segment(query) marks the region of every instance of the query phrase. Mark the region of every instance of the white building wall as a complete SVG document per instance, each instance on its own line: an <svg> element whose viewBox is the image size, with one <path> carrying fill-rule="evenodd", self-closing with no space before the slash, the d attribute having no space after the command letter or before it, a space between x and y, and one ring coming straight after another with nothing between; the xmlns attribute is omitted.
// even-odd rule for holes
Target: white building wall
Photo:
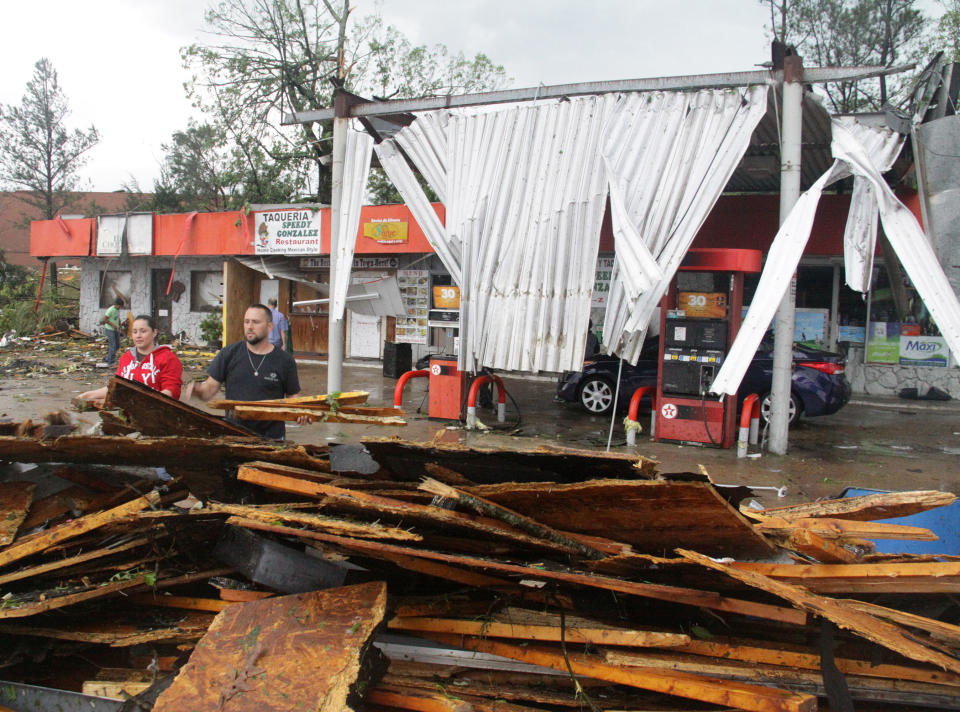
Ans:
<svg viewBox="0 0 960 712"><path fill-rule="evenodd" d="M118 272L129 271L131 275L131 290L129 311L135 316L139 314L151 314L151 275L153 269L170 268L173 259L169 256L153 257L88 258L81 261L80 300L80 329L89 333L102 334L101 318L104 310L100 308L101 273L105 271ZM198 344L203 343L198 325L211 312L191 311L191 272L196 271L215 271L222 272L223 258L218 256L205 257L185 257L177 259L174 269L174 280L182 283L185 288L179 299L171 304L171 330L176 335L182 331L188 341Z"/></svg>

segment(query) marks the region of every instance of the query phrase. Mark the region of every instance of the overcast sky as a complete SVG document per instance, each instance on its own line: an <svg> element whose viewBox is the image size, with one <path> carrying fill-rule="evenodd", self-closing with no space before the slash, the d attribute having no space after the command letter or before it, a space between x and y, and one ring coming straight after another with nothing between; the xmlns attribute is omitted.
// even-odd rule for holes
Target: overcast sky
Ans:
<svg viewBox="0 0 960 712"><path fill-rule="evenodd" d="M770 56L764 28L767 17L757 0L440 0L355 0L357 15L378 11L417 44L442 43L469 56L481 51L505 67L513 88L597 80L751 70ZM6 38L0 46L0 104L19 103L37 58L48 57L56 68L72 109L71 126L97 126L102 142L90 152L84 175L94 190L112 191L133 180L148 191L157 175L162 157L161 147L173 131L183 128L193 113L182 87L187 75L181 63L179 49L202 38L203 0L20 0L5 5Z"/></svg>

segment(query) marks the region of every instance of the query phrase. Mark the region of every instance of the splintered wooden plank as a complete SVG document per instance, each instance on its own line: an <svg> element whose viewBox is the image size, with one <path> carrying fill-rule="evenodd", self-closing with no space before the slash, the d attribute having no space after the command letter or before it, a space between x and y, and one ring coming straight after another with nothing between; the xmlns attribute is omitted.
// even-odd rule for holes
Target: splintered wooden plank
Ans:
<svg viewBox="0 0 960 712"><path fill-rule="evenodd" d="M125 580L110 582L90 587L85 587L73 593L68 593L61 595L51 595L40 600L28 601L7 601L7 606L0 608L0 619L28 617L44 612L111 595L120 591L145 583L145 574L139 574Z"/></svg>
<svg viewBox="0 0 960 712"><path fill-rule="evenodd" d="M144 496L108 510L91 514L60 525L51 529L23 539L0 552L0 567L34 554L44 551L47 547L81 535L98 528L115 522L156 504L160 499L160 493L153 491Z"/></svg>
<svg viewBox="0 0 960 712"><path fill-rule="evenodd" d="M465 648L542 666L565 672L571 669L574 675L583 676L675 696L757 712L816 712L817 700L815 696L790 692L770 687L726 680L694 674L648 667L633 668L606 663L600 658L583 654L564 655L561 651L541 646L521 646L473 637L465 637L460 644Z"/></svg>
<svg viewBox="0 0 960 712"><path fill-rule="evenodd" d="M799 689L822 697L826 696L822 671L744 662L726 659L683 654L672 650L666 652L644 651L608 652L605 657L609 664L654 668L706 675L753 684L766 684L789 689ZM955 687L887 678L844 675L846 686L854 700L880 700L910 704L956 707L960 691Z"/></svg>
<svg viewBox="0 0 960 712"><path fill-rule="evenodd" d="M160 695L153 709L157 712L178 712L195 709L220 710L235 712L275 709L300 709L332 712L347 709L346 699L360 672L361 660L374 630L383 617L386 601L386 586L381 581L354 586L267 599L229 607L218 615L169 688Z"/></svg>
<svg viewBox="0 0 960 712"><path fill-rule="evenodd" d="M592 559L601 559L606 557L606 552L594 549L571 537L564 532L548 527L537 521L505 507L460 490L431 478L425 478L420 486L422 490L445 499L460 502L480 514L497 519L539 538L549 540L575 554Z"/></svg>
<svg viewBox="0 0 960 712"><path fill-rule="evenodd" d="M110 547L102 548L39 565L23 568L0 576L0 585L15 581L34 577L60 570L93 560L113 555L148 544L150 540L142 537Z"/></svg>
<svg viewBox="0 0 960 712"><path fill-rule="evenodd" d="M656 461L623 453L609 453L550 447L542 447L526 450L511 450L471 447L454 443L418 443L387 438L361 440L376 462L393 473L399 480L416 481L431 474L426 465L435 464L448 468L477 483L520 482L576 482L592 478L649 479L656 475Z"/></svg>
<svg viewBox="0 0 960 712"><path fill-rule="evenodd" d="M514 483L465 488L469 492L536 519L540 523L568 531L604 537L614 535L617 540L630 544L637 552L662 555L672 547L695 548L714 556L731 556L755 558L773 556L775 548L707 482L593 480L574 484L540 483Z"/></svg>
<svg viewBox="0 0 960 712"><path fill-rule="evenodd" d="M364 700L365 705L381 705L388 708L412 710L416 712L547 712L547 710L527 705L517 705L502 699L491 700L466 694L459 687L452 693L445 690L437 690L435 684L432 690L408 688L404 686L387 684L382 682L370 690Z"/></svg>
<svg viewBox="0 0 960 712"><path fill-rule="evenodd" d="M114 376L108 384L105 409L120 409L138 431L147 436L161 436L178 435L196 437L238 436L249 438L261 439L258 435L244 428L162 394L145 385L127 379Z"/></svg>
<svg viewBox="0 0 960 712"><path fill-rule="evenodd" d="M839 564L852 563L857 560L857 555L853 552L834 542L823 538L810 530L798 529L790 533L783 545L784 547L826 564Z"/></svg>
<svg viewBox="0 0 960 712"><path fill-rule="evenodd" d="M397 556L427 559L470 568L522 576L526 579L556 582L612 591L681 604L697 606L803 626L808 619L802 611L727 597L714 592L666 585L643 583L571 571L557 571L462 555L448 554L377 542L371 542L284 527L279 527L252 521L230 519L228 523L253 529L326 542L359 554L392 562Z"/></svg>
<svg viewBox="0 0 960 712"><path fill-rule="evenodd" d="M325 508L371 513L377 516L397 517L406 522L421 523L450 527L487 537L495 537L518 545L568 554L569 550L552 542L531 536L498 521L469 515L428 505L418 504L314 482L309 482L248 467L238 470L237 479L272 489L308 496L324 498Z"/></svg>
<svg viewBox="0 0 960 712"><path fill-rule="evenodd" d="M468 620L453 618L430 618L424 617L408 618L396 617L387 622L390 629L446 633L537 641L560 642L633 647L671 647L690 643L688 635L681 634L605 627L599 624L569 623L562 627L558 625L541 625L503 620Z"/></svg>
<svg viewBox="0 0 960 712"><path fill-rule="evenodd" d="M811 650L780 647L769 641L761 641L715 638L707 640L693 640L674 649L678 652L684 652L700 656L739 661L745 663L818 671L822 670L820 654ZM960 686L960 675L936 669L913 667L905 665L883 663L844 657L834 657L834 662L839 670L844 674L956 686ZM608 662L630 664L619 657L621 653L607 652Z"/></svg>
<svg viewBox="0 0 960 712"><path fill-rule="evenodd" d="M877 522L814 517L795 519L786 519L778 517L767 517L753 525L760 531L767 534L789 535L798 530L808 531L817 536L828 539L848 538L853 537L867 539L937 541L937 535L925 528Z"/></svg>
<svg viewBox="0 0 960 712"><path fill-rule="evenodd" d="M294 405L308 407L318 407L331 408L327 394L309 396L301 396L279 399L270 399L262 401L252 401L217 399L212 399L206 403L211 409L226 410L242 405ZM349 405L365 403L369 397L369 392L363 391L347 391L339 394L336 398L336 402L341 405Z"/></svg>
<svg viewBox="0 0 960 712"><path fill-rule="evenodd" d="M332 423L395 426L404 426L408 423L402 418L396 415L396 411L388 415L360 413L349 413L344 409L336 411L316 410L289 406L285 407L273 406L269 407L257 406L236 406L232 410L236 418L243 420L272 421L295 421L304 416L311 417L315 423Z"/></svg>
<svg viewBox="0 0 960 712"><path fill-rule="evenodd" d="M13 541L20 526L24 520L31 505L35 484L31 482L23 482L14 481L0 483L0 546L5 546Z"/></svg>
<svg viewBox="0 0 960 712"><path fill-rule="evenodd" d="M19 462L69 462L94 464L180 467L188 463L190 467L207 469L251 461L263 461L329 472L327 447L292 443L257 441L249 438L153 437L136 439L120 436L94 436L72 435L50 441L42 441L25 438L0 437L0 460Z"/></svg>
<svg viewBox="0 0 960 712"><path fill-rule="evenodd" d="M787 520L815 517L827 517L852 520L868 521L906 516L951 504L957 499L953 493L934 491L911 491L901 492L879 493L854 497L814 502L760 510L741 508L741 512L753 518L776 517Z"/></svg>
<svg viewBox="0 0 960 712"><path fill-rule="evenodd" d="M236 605L235 601L194 597L165 595L159 596L151 593L130 596L130 602L167 608L175 608L218 613L231 605Z"/></svg>
<svg viewBox="0 0 960 712"><path fill-rule="evenodd" d="M215 503L211 501L205 511L220 512L269 523L284 523L301 525L309 528L347 536L372 539L385 539L405 541L421 541L423 536L408 530L374 523L354 522L327 516L296 512L286 509L279 505L268 508Z"/></svg>
<svg viewBox="0 0 960 712"><path fill-rule="evenodd" d="M960 626L875 604L849 599L843 599L843 605L883 619L928 633L932 638L954 648L960 648Z"/></svg>
<svg viewBox="0 0 960 712"><path fill-rule="evenodd" d="M819 593L960 593L960 562L875 563L806 565L802 564L773 564L749 562L735 562L731 565L738 570L754 573L780 581L802 586Z"/></svg>
<svg viewBox="0 0 960 712"><path fill-rule="evenodd" d="M131 647L135 645L165 641L182 641L197 640L205 634L214 618L212 613L191 612L176 616L175 622L170 622L170 615L159 621L141 614L136 621L127 620L124 616L111 616L101 613L91 622L72 621L60 628L36 625L25 625L17 623L0 623L0 634L21 635L107 645L113 647Z"/></svg>
<svg viewBox="0 0 960 712"><path fill-rule="evenodd" d="M925 645L903 628L861 611L844 606L843 602L814 594L801 587L788 584L760 574L724 564L694 552L678 550L679 554L690 560L728 575L737 580L780 597L809 612L827 619L839 626L888 649L911 659L935 665L955 674L960 673L960 660L933 649Z"/></svg>

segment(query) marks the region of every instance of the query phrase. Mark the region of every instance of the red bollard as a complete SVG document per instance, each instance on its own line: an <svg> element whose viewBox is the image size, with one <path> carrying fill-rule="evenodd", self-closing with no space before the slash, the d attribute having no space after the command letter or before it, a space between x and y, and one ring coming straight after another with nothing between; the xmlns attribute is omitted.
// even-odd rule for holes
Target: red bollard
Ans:
<svg viewBox="0 0 960 712"><path fill-rule="evenodd" d="M737 457L742 458L746 457L748 449L748 437L751 444L757 444L758 440L760 411L760 402L757 394L750 394L744 399L741 413L737 451Z"/></svg>
<svg viewBox="0 0 960 712"><path fill-rule="evenodd" d="M653 423L656 409L656 387L652 386L645 386L637 389L632 396L625 425L627 442L628 447L636 444L636 433L640 428L637 418L640 403L643 397L649 395L651 399L652 412L651 423Z"/></svg>
<svg viewBox="0 0 960 712"><path fill-rule="evenodd" d="M423 370L414 370L403 373L395 386L394 399L394 408L398 409L402 408L402 400L404 387L409 380L420 377L428 377L431 372L425 369Z"/></svg>
<svg viewBox="0 0 960 712"><path fill-rule="evenodd" d="M498 393L498 422L505 422L506 392L502 381L499 376L485 374L476 378L472 383L468 394L467 405L467 410L466 429L471 430L475 427L476 421L476 402L480 386L488 382L493 382L496 384Z"/></svg>

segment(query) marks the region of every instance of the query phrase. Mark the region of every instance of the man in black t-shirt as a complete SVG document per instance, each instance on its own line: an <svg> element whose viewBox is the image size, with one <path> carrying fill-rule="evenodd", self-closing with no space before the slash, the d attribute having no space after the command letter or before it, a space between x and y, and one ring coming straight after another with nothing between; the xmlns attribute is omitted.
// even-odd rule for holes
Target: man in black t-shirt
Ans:
<svg viewBox="0 0 960 712"><path fill-rule="evenodd" d="M194 386L191 393L206 402L219 392L221 384L225 385L227 400L257 401L284 398L297 394L300 390L296 363L289 353L273 346L268 339L272 326L272 316L269 308L259 303L247 308L244 318L244 340L228 345L217 353L207 370L208 380ZM230 417L229 419L265 437L280 440L285 439L285 423L281 421L240 420Z"/></svg>

